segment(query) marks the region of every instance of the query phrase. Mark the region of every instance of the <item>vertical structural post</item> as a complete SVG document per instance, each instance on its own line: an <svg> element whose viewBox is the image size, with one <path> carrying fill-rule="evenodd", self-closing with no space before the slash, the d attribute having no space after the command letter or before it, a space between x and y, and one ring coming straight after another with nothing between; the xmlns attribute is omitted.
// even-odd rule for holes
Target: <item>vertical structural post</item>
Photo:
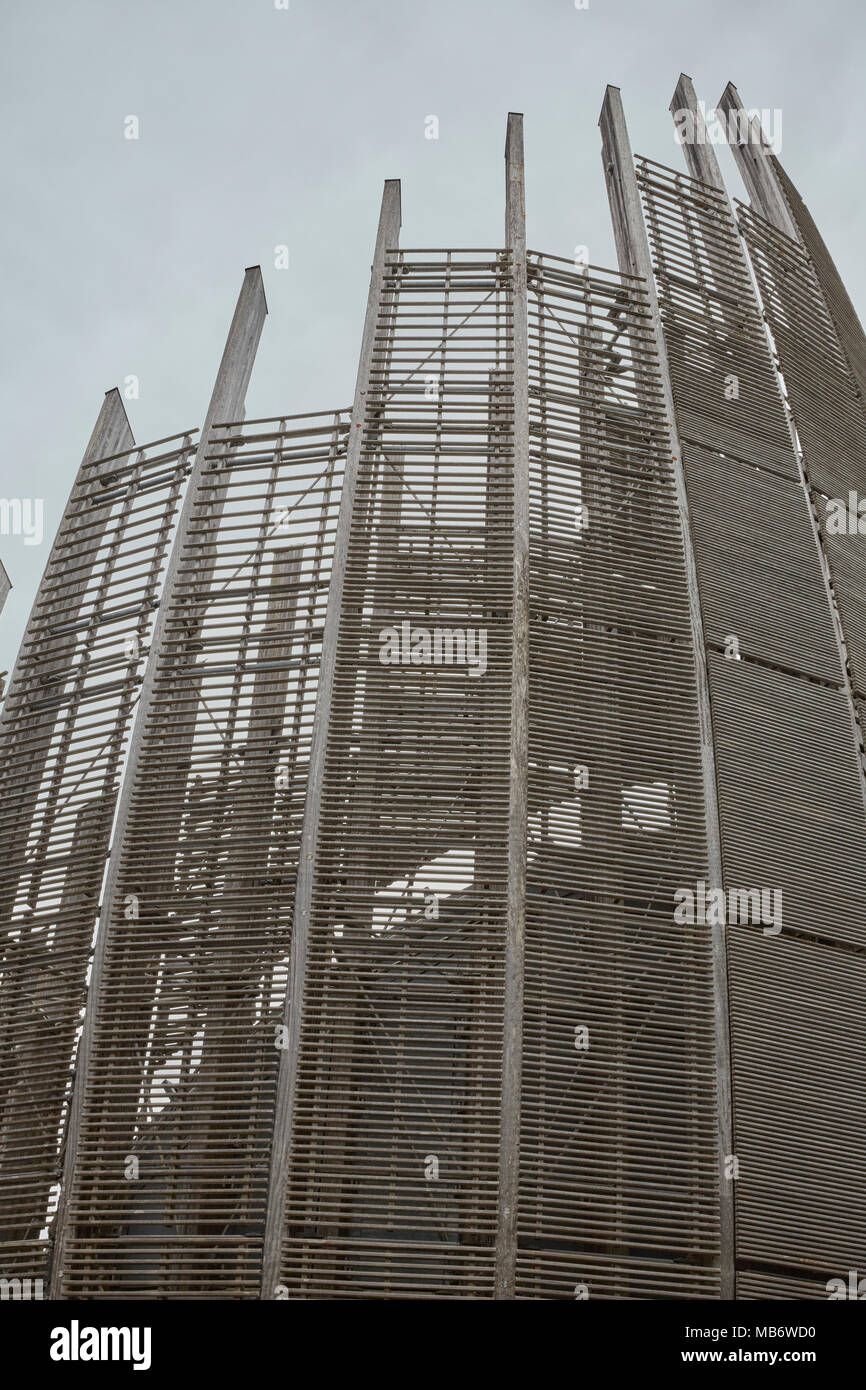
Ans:
<svg viewBox="0 0 866 1390"><path fill-rule="evenodd" d="M51 1283L51 1297L62 1297L63 1262L68 1231L70 1188L73 1178L105 953L107 932L116 891L133 796L142 757L146 724L151 716L156 678L175 590L182 552L196 517L196 505L208 457L214 446L215 425L240 419L267 308L261 271L259 267L247 267L202 429L166 571L159 609L156 617L130 740L126 769L119 796L112 849L109 858L88 995L88 1002L77 1058L66 1132L62 1185L55 1223L55 1241Z"/></svg>
<svg viewBox="0 0 866 1390"><path fill-rule="evenodd" d="M511 697L507 899L506 918L503 1059L499 1161L499 1197L496 1250L495 1297L514 1299L517 1235L526 901L529 656L529 460L528 331L523 116L509 112L505 153L506 177L505 238L509 255L512 292L513 460L512 686Z"/></svg>
<svg viewBox="0 0 866 1390"><path fill-rule="evenodd" d="M691 177L724 193L725 189L715 151L710 143L703 111L698 104L691 78L684 74L680 74L669 108L677 126L682 131L681 140L688 171ZM684 114L688 114L688 121L681 120Z"/></svg>
<svg viewBox="0 0 866 1390"><path fill-rule="evenodd" d="M276 1096L276 1108L263 1253L262 1298L274 1298L279 1276L281 1241L291 1150L291 1123L296 1091L303 999L308 955L313 879L318 848L326 750L329 732L346 569L365 424L368 419L370 379L378 316L384 288L386 253L398 246L401 221L400 180L385 180L370 281L349 434L323 636L296 887L288 985L284 1019L287 1042L280 1054Z"/></svg>
<svg viewBox="0 0 866 1390"><path fill-rule="evenodd" d="M769 150L765 143L759 120L750 116L743 105L736 88L732 83L728 83L718 104L726 118L728 142L732 149L737 166L754 208L780 231L796 242L800 240L770 161Z"/></svg>
<svg viewBox="0 0 866 1390"><path fill-rule="evenodd" d="M722 887L723 869L708 673L695 557L691 533L682 451L676 424L672 388L649 244L619 88L607 87L599 124L602 132L602 157L614 230L619 266L623 273L641 277L648 300L652 332L656 345L668 423L676 494L683 545L697 689L709 878L712 887ZM734 1228L733 1185L725 1175L725 1159L733 1153L730 1042L725 925L714 925L711 937L718 1116L720 1215L720 1289L723 1300L734 1297Z"/></svg>

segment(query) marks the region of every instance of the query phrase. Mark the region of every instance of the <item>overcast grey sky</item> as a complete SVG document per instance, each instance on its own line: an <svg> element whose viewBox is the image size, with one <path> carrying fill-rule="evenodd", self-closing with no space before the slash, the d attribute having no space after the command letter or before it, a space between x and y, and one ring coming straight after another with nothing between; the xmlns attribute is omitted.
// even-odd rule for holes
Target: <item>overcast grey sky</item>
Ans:
<svg viewBox="0 0 866 1390"><path fill-rule="evenodd" d="M287 11L258 0L0 0L0 96L5 208L2 224L3 307L0 496L45 498L44 544L25 547L22 537L0 536L0 554L15 586L0 620L0 669L10 668L53 535L105 390L134 374L140 378L140 398L126 405L137 443L200 424L245 266L261 262L270 309L247 401L247 416L309 412L349 404L383 178L403 179L403 246L491 246L502 243L504 122L509 109L525 112L528 239L531 247L565 255L585 243L595 264L615 265L599 152L598 115L606 82L621 86L635 150L683 168L667 107L679 72L687 72L710 109L730 78L747 106L782 110L782 160L818 222L861 316L866 308L864 153L864 5L857 0L593 0L581 11L572 0L294 0ZM133 114L141 122L138 141L124 139L124 119ZM290 247L290 269L274 269L274 247ZM728 151L722 152L732 192L742 195ZM439 117L439 140L424 138L427 116Z"/></svg>

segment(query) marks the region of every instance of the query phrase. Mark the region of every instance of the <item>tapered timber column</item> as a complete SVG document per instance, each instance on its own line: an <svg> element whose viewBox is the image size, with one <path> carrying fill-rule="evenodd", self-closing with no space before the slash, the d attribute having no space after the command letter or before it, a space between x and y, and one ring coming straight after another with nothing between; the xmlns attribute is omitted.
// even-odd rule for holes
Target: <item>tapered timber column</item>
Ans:
<svg viewBox="0 0 866 1390"><path fill-rule="evenodd" d="M529 461L528 338L523 115L509 112L505 153L506 175L505 235L510 267L512 323L513 492L512 665L505 971L503 1060L499 1161L499 1195L494 1296L513 1299L516 1261L526 904L529 646Z"/></svg>
<svg viewBox="0 0 866 1390"><path fill-rule="evenodd" d="M303 1000L308 957L313 878L319 842L325 758L331 719L337 651L350 536L358 482L361 448L368 416L369 387L377 324L384 287L386 253L398 247L401 216L400 180L385 181L365 317L335 541L322 646L296 888L288 989L283 1021L286 1028L286 1047L280 1053L262 1272L262 1297L271 1300L277 1289L287 1181L291 1157L291 1121L295 1098Z"/></svg>
<svg viewBox="0 0 866 1390"><path fill-rule="evenodd" d="M694 550L691 533L682 452L676 424L672 387L649 246L632 154L619 89L608 86L599 122L602 135L602 155L620 271L643 279L661 373L685 563L700 726L703 787L710 886L722 887L723 879L719 815L707 663ZM734 1220L732 1183L725 1178L724 1160L733 1153L730 1048L726 952L724 924L711 927L715 1044L718 1103L720 1262L721 1298L732 1299L734 1284Z"/></svg>
<svg viewBox="0 0 866 1390"><path fill-rule="evenodd" d="M51 1285L51 1297L62 1297L63 1263L68 1231L69 1193L73 1177L105 956L106 937L127 836L134 789L138 779L147 725L154 713L153 703L157 673L166 640L166 623L174 602L181 557L200 511L200 494L210 458L217 444L217 425L242 418L246 393L267 309L260 267L250 267L245 274L203 426L166 572L130 741L127 766L119 798L113 844L108 864L84 1024L78 1054L66 1134L63 1179L55 1226L55 1246Z"/></svg>
<svg viewBox="0 0 866 1390"><path fill-rule="evenodd" d="M698 104L691 78L682 73L678 80L669 108L676 123L683 113L688 113L691 121L682 124L681 142L688 170L691 177L723 192L725 189L715 152L710 142L703 112Z"/></svg>
<svg viewBox="0 0 866 1390"><path fill-rule="evenodd" d="M772 168L769 150L765 143L758 118L750 117L732 83L728 83L719 102L719 108L726 117L728 138L738 169L748 192L753 207L768 221L793 240L798 241L798 234Z"/></svg>

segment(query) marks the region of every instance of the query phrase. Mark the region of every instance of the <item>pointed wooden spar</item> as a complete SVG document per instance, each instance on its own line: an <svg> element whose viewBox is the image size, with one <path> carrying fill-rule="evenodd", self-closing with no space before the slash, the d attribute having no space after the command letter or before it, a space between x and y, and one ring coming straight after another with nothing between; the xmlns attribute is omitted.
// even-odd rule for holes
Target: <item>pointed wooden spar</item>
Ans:
<svg viewBox="0 0 866 1390"><path fill-rule="evenodd" d="M291 1160L292 1116L295 1101L303 1001L307 967L314 870L319 840L326 749L332 710L336 662L349 545L364 434L370 408L370 381L378 317L384 294L386 253L398 247L401 218L400 180L386 180L384 186L363 331L334 548L320 663L296 888L287 998L283 1016L287 1043L279 1058L274 1139L272 1147L262 1269L262 1298L276 1297L280 1271L280 1258L287 1183Z"/></svg>
<svg viewBox="0 0 866 1390"><path fill-rule="evenodd" d="M715 152L710 143L704 112L698 102L691 78L681 73L669 108L673 116L683 149L687 166L691 177L724 192L724 186Z"/></svg>
<svg viewBox="0 0 866 1390"><path fill-rule="evenodd" d="M711 885L723 885L720 824L707 662L694 549L692 541L682 450L676 422L672 385L649 243L631 147L619 89L608 86L599 122L602 134L602 154L620 270L643 279L661 374L682 540L690 617L700 733L708 867ZM711 928L717 1098L720 1255L720 1297L733 1298L733 1245L734 1233L732 1184L724 1179L723 1164L733 1151L731 1103L730 1041L724 925Z"/></svg>
<svg viewBox="0 0 866 1390"><path fill-rule="evenodd" d="M726 119L727 138L754 210L793 240L798 240L798 235L771 163L771 152L764 138L759 121L747 112L734 85L729 81L718 104Z"/></svg>
<svg viewBox="0 0 866 1390"><path fill-rule="evenodd" d="M139 776L148 721L153 717L156 678L166 642L167 621L174 602L181 557L200 510L201 493L208 467L208 459L216 445L219 424L239 419L243 413L245 397L267 309L260 267L250 267L245 274L202 429L163 584L161 600L154 627L129 746L126 771L119 796L113 844L109 858L88 995L88 1003L77 1058L65 1140L65 1155L60 1197L54 1225L54 1253L50 1296L63 1297L64 1258L69 1229L70 1189L73 1181L105 956L106 939L118 885L135 786Z"/></svg>
<svg viewBox="0 0 866 1390"><path fill-rule="evenodd" d="M495 1298L513 1299L516 1261L525 944L527 846L529 634L529 459L528 332L523 115L509 112L505 153L506 175L505 238L510 261L513 337L512 397L514 414L513 471L512 685L511 692L510 757L502 1095L500 1121L499 1180L495 1280Z"/></svg>

